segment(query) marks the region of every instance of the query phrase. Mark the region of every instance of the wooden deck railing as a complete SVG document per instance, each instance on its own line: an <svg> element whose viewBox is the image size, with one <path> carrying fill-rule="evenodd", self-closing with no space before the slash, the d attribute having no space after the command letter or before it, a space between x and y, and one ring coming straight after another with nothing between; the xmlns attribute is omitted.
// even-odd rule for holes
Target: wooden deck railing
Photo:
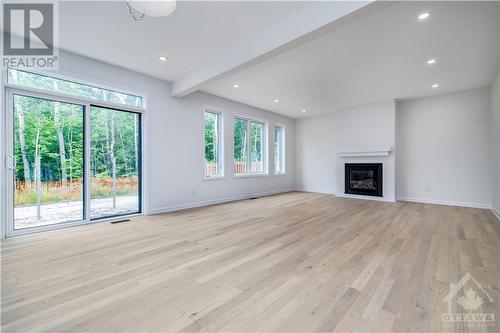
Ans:
<svg viewBox="0 0 500 333"><path fill-rule="evenodd" d="M234 164L234 173L237 174L249 172L257 173L259 172L263 172L262 166L262 162L251 162L250 171L247 171L247 166L246 162L242 161L235 161ZM217 173L217 167L216 163L205 163L205 173L208 175L216 175Z"/></svg>

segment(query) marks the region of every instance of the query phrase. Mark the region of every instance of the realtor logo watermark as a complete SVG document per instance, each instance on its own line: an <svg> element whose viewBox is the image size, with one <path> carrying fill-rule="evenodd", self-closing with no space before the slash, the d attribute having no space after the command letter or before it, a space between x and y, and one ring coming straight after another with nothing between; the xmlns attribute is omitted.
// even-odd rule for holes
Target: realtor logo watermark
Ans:
<svg viewBox="0 0 500 333"><path fill-rule="evenodd" d="M54 70L58 69L58 49L53 46L58 44L58 37L57 2L24 2L16 1L15 3L7 2L2 2L3 20L3 53L2 64L3 68L34 69Z"/></svg>
<svg viewBox="0 0 500 333"><path fill-rule="evenodd" d="M469 328L488 327L495 327L495 314L484 310L495 301L493 300L474 277L470 273L466 273L457 284L450 284L449 292L442 302L447 303L447 311L442 314L442 320L444 325L448 327L465 327ZM466 313L454 313L452 305L456 305L456 309L462 309Z"/></svg>

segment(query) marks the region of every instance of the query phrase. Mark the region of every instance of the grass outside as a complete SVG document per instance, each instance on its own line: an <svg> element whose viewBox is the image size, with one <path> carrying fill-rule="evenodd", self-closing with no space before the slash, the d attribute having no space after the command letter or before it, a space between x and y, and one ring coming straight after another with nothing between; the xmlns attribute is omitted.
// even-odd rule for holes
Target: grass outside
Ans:
<svg viewBox="0 0 500 333"><path fill-rule="evenodd" d="M82 200L83 187L83 183L82 179L76 179L71 182L67 182L64 186L61 182L42 182L41 187L41 192L42 196L41 201L43 204L47 204ZM15 207L35 205L37 202L36 190L33 183L32 188L28 188L24 181L17 181L15 185ZM110 197L113 195L111 178L91 178L91 183L90 190L92 199ZM116 179L116 196L126 196L138 194L138 176L133 177L121 178Z"/></svg>

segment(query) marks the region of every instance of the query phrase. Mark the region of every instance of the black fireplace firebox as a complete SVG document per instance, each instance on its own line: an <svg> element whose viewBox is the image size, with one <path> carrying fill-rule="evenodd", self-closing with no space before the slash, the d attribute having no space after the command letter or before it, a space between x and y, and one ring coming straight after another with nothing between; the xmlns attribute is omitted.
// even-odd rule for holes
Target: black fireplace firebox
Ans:
<svg viewBox="0 0 500 333"><path fill-rule="evenodd" d="M382 163L345 163L345 193L359 195L376 196L383 197L383 167Z"/></svg>

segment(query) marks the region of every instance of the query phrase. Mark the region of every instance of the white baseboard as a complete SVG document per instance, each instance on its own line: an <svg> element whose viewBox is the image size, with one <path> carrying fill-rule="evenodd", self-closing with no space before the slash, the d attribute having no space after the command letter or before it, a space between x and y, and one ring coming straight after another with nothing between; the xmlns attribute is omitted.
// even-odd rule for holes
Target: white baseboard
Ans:
<svg viewBox="0 0 500 333"><path fill-rule="evenodd" d="M254 193L215 199L210 200L184 204L170 206L152 209L148 213L148 215L151 215L164 213L182 210L213 205L223 203L235 201L242 200L254 197L260 197L267 196L275 194L291 192L295 190L292 188L286 188L282 189L264 192Z"/></svg>
<svg viewBox="0 0 500 333"><path fill-rule="evenodd" d="M497 218L499 221L500 219L500 211L496 210L493 206L491 209L493 213Z"/></svg>
<svg viewBox="0 0 500 333"><path fill-rule="evenodd" d="M398 197L397 200L400 201L423 203L442 205L454 206L474 208L488 209L492 209L491 205L487 204L479 203L461 202L441 200L427 199L422 198L406 197Z"/></svg>

